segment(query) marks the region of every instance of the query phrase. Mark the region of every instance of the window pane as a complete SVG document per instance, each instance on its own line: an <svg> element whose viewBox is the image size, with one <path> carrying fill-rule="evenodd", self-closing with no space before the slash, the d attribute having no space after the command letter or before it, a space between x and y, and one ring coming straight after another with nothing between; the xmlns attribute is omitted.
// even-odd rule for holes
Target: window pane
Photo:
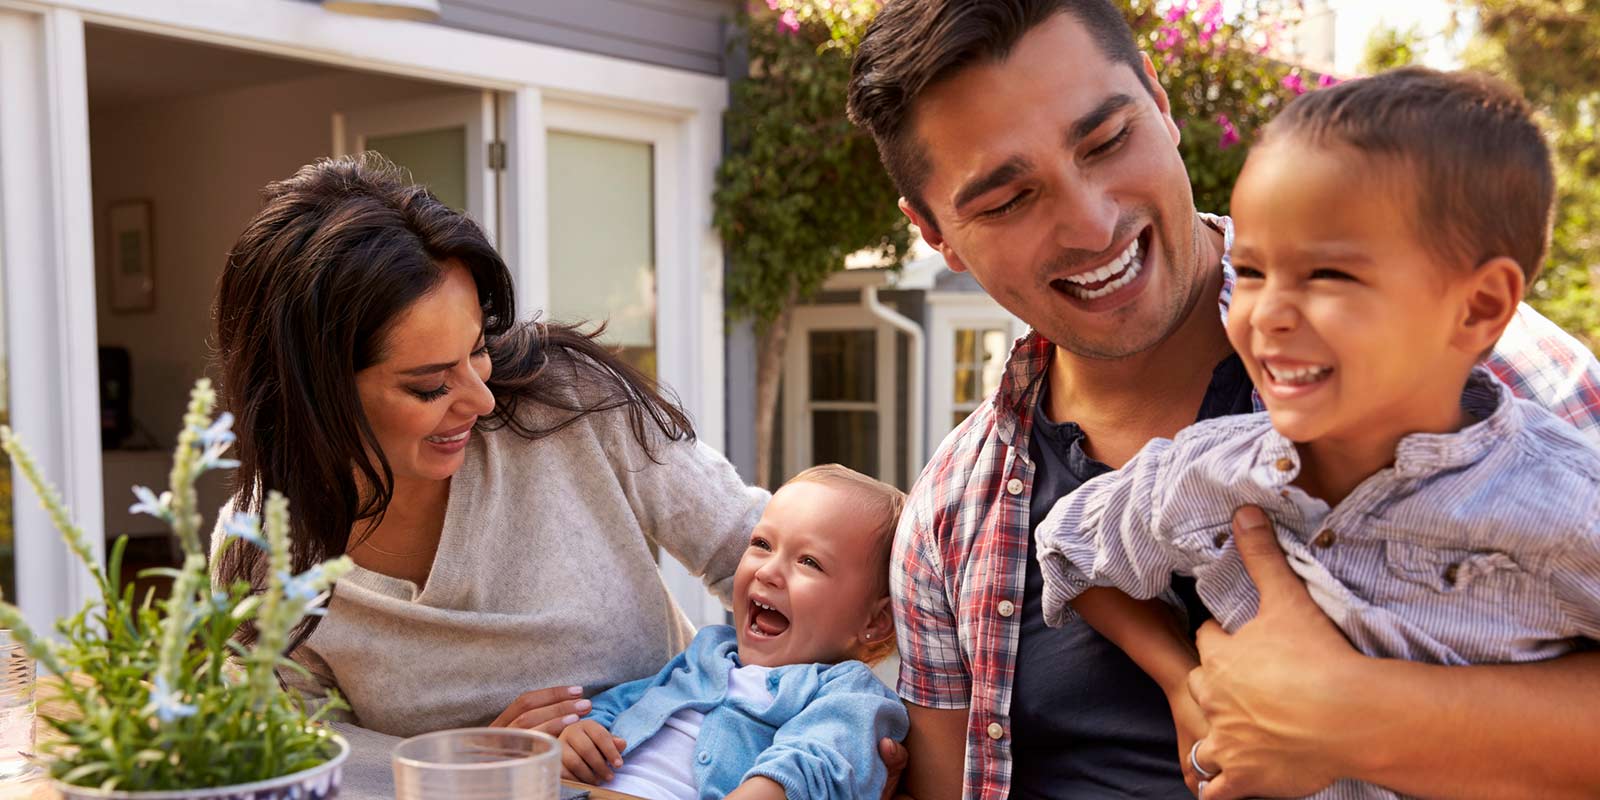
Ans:
<svg viewBox="0 0 1600 800"><path fill-rule="evenodd" d="M440 201L452 209L464 211L467 207L466 170L466 132L464 126L388 136L372 136L365 138L366 149L377 151L398 165L407 169L417 183L427 186Z"/></svg>
<svg viewBox="0 0 1600 800"><path fill-rule="evenodd" d="M1006 332L1002 330L985 330L982 337L982 376L981 397L989 397L998 389L1003 375L1009 348L1011 342Z"/></svg>
<svg viewBox="0 0 1600 800"><path fill-rule="evenodd" d="M976 331L969 329L957 329L954 333L954 359L956 364L969 364L974 362L977 346L977 340Z"/></svg>
<svg viewBox="0 0 1600 800"><path fill-rule="evenodd" d="M549 318L564 321L607 321L606 342L619 346L625 359L651 376L655 375L656 273L654 261L653 149L650 144L553 131L547 137L550 274Z"/></svg>
<svg viewBox="0 0 1600 800"><path fill-rule="evenodd" d="M812 453L814 463L838 463L871 476L878 476L878 413L866 411L815 411L813 415Z"/></svg>
<svg viewBox="0 0 1600 800"><path fill-rule="evenodd" d="M972 366L959 366L955 368L954 389L954 403L963 405L972 403L979 399L976 395L977 389L977 372Z"/></svg>
<svg viewBox="0 0 1600 800"><path fill-rule="evenodd" d="M813 331L809 333L811 401L843 401L876 402L876 333L870 330L845 330L841 331Z"/></svg>

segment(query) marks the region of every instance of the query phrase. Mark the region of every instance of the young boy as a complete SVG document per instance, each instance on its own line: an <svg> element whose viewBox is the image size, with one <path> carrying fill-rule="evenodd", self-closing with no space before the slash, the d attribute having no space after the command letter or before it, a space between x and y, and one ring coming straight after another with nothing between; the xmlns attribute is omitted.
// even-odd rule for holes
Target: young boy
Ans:
<svg viewBox="0 0 1600 800"><path fill-rule="evenodd" d="M1545 253L1554 188L1548 153L1525 102L1497 81L1480 76L1405 69L1304 95L1284 109L1248 160L1233 193L1235 293L1226 328L1269 412L1202 422L1167 440L1154 440L1121 470L1092 481L1058 502L1037 530L1047 623L1058 625L1076 609L1169 690L1182 740L1198 743L1204 726L1181 687L1196 660L1187 638L1105 589L1079 595L1092 586L1113 587L1141 599L1164 593L1172 572L1194 575L1198 594L1223 628L1233 631L1256 614L1258 596L1229 537L1231 513L1240 505L1257 504L1273 519L1280 543L1313 597L1356 647L1369 655L1445 664L1517 662L1552 658L1600 637L1600 449L1542 407L1519 399L1478 364L1511 320ZM1317 797L1392 797L1385 788L1344 780Z"/></svg>
<svg viewBox="0 0 1600 800"><path fill-rule="evenodd" d="M905 738L908 717L896 694L877 679L866 666L892 653L894 632L888 593L888 555L905 497L898 489L837 465L824 465L801 472L775 493L751 535L749 545L736 570L733 597L734 626L710 626L700 631L687 649L653 677L620 685L594 697L592 713L562 732L564 777L605 784L609 788L657 800L688 798L876 798L881 794L887 773L875 746L882 737Z"/></svg>

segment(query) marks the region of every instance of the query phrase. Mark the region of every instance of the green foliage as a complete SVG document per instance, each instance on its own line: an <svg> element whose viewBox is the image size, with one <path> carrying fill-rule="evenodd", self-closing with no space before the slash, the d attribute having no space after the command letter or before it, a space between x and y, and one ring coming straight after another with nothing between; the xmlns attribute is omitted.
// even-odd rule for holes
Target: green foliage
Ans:
<svg viewBox="0 0 1600 800"><path fill-rule="evenodd" d="M120 579L126 536L118 539L102 569L83 530L74 524L57 491L44 481L31 457L7 428L0 427L0 440L21 474L37 493L70 548L96 581L102 597L56 625L60 642L33 633L16 607L0 603L0 621L47 671L89 679L61 682L63 696L77 712L74 719L48 719L63 738L41 745L50 776L66 783L109 790L144 791L204 788L266 780L314 767L336 754L338 745L316 721L339 701L309 714L301 699L278 688L273 668L304 670L280 655L287 633L319 604L319 595L352 566L347 557L324 563L298 576L288 575L288 502L274 492L268 499L264 539L258 521L244 514L229 523L228 548L240 538L269 550L275 567L264 592L253 596L246 581L213 590L200 542L194 483L203 472L236 465L221 457L233 439L229 414L213 423L209 415L216 399L206 379L197 383L174 456L171 490L159 496L140 486L135 509L170 523L186 555L180 570L147 570L174 578L170 598L157 602L152 592L139 599ZM258 644L252 651L232 640L234 632L247 621L258 628Z"/></svg>
<svg viewBox="0 0 1600 800"><path fill-rule="evenodd" d="M898 194L880 165L872 138L847 120L844 109L851 60L855 46L879 6L872 0L769 0L770 13L742 13L737 25L749 56L751 76L736 83L725 121L729 152L717 172L714 222L723 240L732 267L727 289L729 318L754 318L761 327L773 321L790 303L813 295L831 273L843 268L846 256L861 250L876 250L888 263L899 263L909 248L909 227L896 205Z"/></svg>
<svg viewBox="0 0 1600 800"><path fill-rule="evenodd" d="M1267 56L1281 17L1274 6L1249 2L1236 14L1228 14L1219 0L1179 0L1175 2L1124 0L1121 4L1142 50L1149 54L1171 103L1172 116L1181 127L1180 151L1190 176L1197 210L1227 214L1233 184L1242 168L1248 148L1263 125L1289 100L1328 79L1316 73L1276 61Z"/></svg>
<svg viewBox="0 0 1600 800"><path fill-rule="evenodd" d="M1493 72L1521 87L1529 99L1543 110L1556 164L1558 193L1552 241L1543 275L1531 289L1529 303L1600 353L1600 166L1600 139L1596 128L1600 112L1600 0L1456 0L1476 12L1480 33L1465 58L1469 66Z"/></svg>
<svg viewBox="0 0 1600 800"><path fill-rule="evenodd" d="M1423 40L1418 27L1414 26L1404 30L1390 26L1381 26L1369 34L1359 72L1369 75L1416 63L1424 52Z"/></svg>

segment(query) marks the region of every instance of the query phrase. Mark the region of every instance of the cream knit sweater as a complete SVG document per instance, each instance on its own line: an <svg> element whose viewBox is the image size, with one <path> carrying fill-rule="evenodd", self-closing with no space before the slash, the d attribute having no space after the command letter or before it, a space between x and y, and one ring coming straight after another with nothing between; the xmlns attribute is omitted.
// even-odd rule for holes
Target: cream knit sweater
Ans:
<svg viewBox="0 0 1600 800"><path fill-rule="evenodd" d="M338 583L326 617L294 657L317 677L315 685L285 671L291 685L314 697L331 685L343 693L359 726L397 736L489 723L523 691L564 684L600 688L650 675L688 645L694 631L665 588L649 548L652 542L681 561L727 603L736 564L767 499L767 492L745 486L722 455L702 443L660 442L654 464L637 444L621 411L592 413L559 433L531 442L506 429L474 433L465 451L465 463L452 479L442 537L425 587L358 567Z"/></svg>

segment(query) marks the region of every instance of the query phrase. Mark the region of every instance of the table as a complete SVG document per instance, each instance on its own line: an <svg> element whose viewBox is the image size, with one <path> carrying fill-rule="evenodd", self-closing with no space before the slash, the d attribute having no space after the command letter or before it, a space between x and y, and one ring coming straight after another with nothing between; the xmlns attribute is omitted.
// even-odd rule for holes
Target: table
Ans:
<svg viewBox="0 0 1600 800"><path fill-rule="evenodd" d="M400 738L341 723L334 723L331 727L346 738L350 745L351 753L344 765L339 798L343 800L392 800L394 796L391 750ZM59 800L60 796L43 777L0 781L0 800ZM50 698L48 678L39 683L39 736L54 733L41 718L54 713L60 713L64 708ZM642 800L634 796L573 782L563 782L569 786L589 790L591 800Z"/></svg>

